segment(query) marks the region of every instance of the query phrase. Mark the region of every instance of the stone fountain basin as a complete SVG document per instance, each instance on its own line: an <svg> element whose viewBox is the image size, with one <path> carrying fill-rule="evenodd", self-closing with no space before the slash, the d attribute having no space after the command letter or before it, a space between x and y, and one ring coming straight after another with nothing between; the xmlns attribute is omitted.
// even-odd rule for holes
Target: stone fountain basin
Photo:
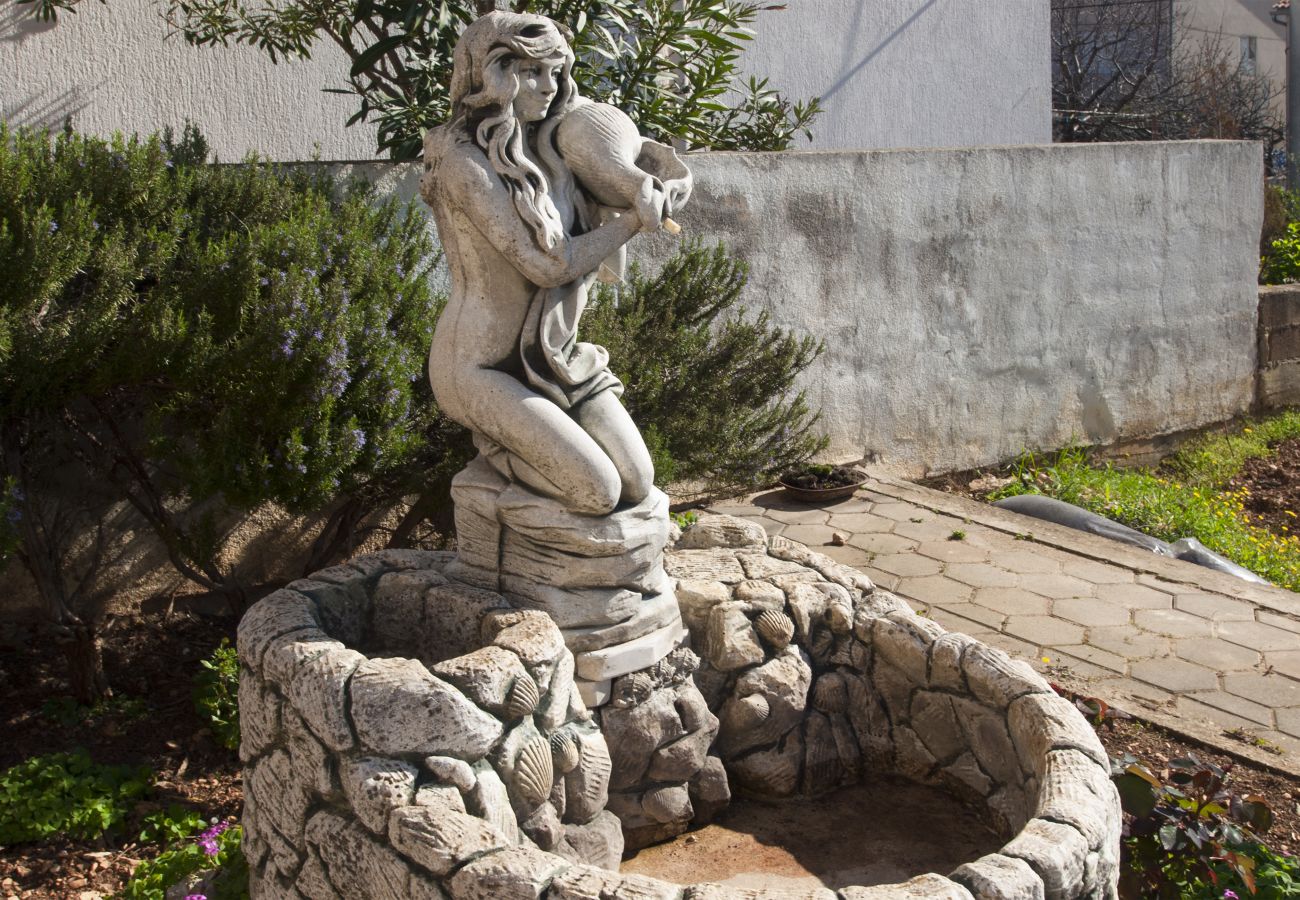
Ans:
<svg viewBox="0 0 1300 900"><path fill-rule="evenodd" d="M582 702L560 631L544 614L510 610L498 594L449 582L443 573L453 554L383 550L294 583L253 606L239 627L241 758L245 764L245 845L254 897L625 898L696 900L756 898L1114 898L1121 816L1106 753L1082 716L1026 664L921 616L853 571L788 540L706 528L704 538L689 534L666 561L703 662L692 678L722 723L708 760L722 759L733 790L769 797L818 794L887 774L939 786L975 806L1006 840L998 851L900 884L787 890L669 882L617 871L625 834L669 838L726 801L698 777L681 786L688 818L647 818L666 789L640 783L610 799L610 751L598 721ZM755 624L777 595L758 583L777 586L798 629L783 647ZM737 662L735 635L746 646L754 626L758 656ZM810 610L800 584L814 585L830 602ZM553 764L535 762L543 742L554 750ZM752 709L767 704L769 715L756 726Z"/></svg>

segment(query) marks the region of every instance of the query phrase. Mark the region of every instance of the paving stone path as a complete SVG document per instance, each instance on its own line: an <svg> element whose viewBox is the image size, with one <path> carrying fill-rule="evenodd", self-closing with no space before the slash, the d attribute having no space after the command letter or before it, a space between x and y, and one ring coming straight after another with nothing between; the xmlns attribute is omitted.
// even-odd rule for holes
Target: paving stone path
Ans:
<svg viewBox="0 0 1300 900"><path fill-rule="evenodd" d="M1055 681L1199 740L1300 775L1300 594L1264 586L962 498L881 476L849 500L821 507L795 503L778 490L710 507L712 511L744 517L860 570L950 630L964 632L1028 660Z"/></svg>

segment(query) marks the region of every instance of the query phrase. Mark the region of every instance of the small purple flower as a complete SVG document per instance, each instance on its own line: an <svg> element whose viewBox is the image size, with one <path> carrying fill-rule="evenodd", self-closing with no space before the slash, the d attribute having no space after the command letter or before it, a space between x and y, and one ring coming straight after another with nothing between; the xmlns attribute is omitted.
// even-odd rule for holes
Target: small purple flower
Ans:
<svg viewBox="0 0 1300 900"><path fill-rule="evenodd" d="M361 447L365 445L367 439L367 435L365 430L357 428L351 432L354 443L357 447Z"/></svg>
<svg viewBox="0 0 1300 900"><path fill-rule="evenodd" d="M174 161L170 159L166 159L164 165L169 169L174 169L175 165Z"/></svg>
<svg viewBox="0 0 1300 900"><path fill-rule="evenodd" d="M99 230L100 226L97 220L92 220L91 226L95 231Z"/></svg>
<svg viewBox="0 0 1300 900"><path fill-rule="evenodd" d="M1236 892L1229 889L1224 891L1223 900L1240 900Z"/></svg>
<svg viewBox="0 0 1300 900"><path fill-rule="evenodd" d="M220 822L201 833L197 841L206 856L213 857L218 855L221 849L217 838L230 827L228 823Z"/></svg>
<svg viewBox="0 0 1300 900"><path fill-rule="evenodd" d="M269 285L269 279L263 276L260 280L260 285L264 287Z"/></svg>
<svg viewBox="0 0 1300 900"><path fill-rule="evenodd" d="M207 900L206 895L202 894L188 894L183 900Z"/></svg>
<svg viewBox="0 0 1300 900"><path fill-rule="evenodd" d="M22 519L22 511L16 508L11 508L6 514L7 521L12 525L17 525Z"/></svg>
<svg viewBox="0 0 1300 900"><path fill-rule="evenodd" d="M58 231L59 227L57 223L52 221L49 226L49 234L53 234Z"/></svg>

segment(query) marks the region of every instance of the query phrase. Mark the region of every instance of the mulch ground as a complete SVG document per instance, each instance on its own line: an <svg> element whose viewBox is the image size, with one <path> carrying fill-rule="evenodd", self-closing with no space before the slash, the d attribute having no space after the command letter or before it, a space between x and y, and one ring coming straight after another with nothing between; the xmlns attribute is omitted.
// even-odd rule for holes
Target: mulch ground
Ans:
<svg viewBox="0 0 1300 900"><path fill-rule="evenodd" d="M1248 460L1241 473L1230 482L1232 489L1246 488L1245 506L1255 522L1280 535L1286 536L1300 532L1300 437L1280 443L1272 456Z"/></svg>
<svg viewBox="0 0 1300 900"><path fill-rule="evenodd" d="M200 661L226 637L234 639L234 623L187 615L160 615L110 618L105 627L105 668L116 697L144 700L144 710L110 703L109 712L85 721L67 721L45 709L47 703L68 697L61 656L38 629L21 625L0 625L0 734L0 771L34 756L85 748L96 763L147 765L156 777L154 795L137 803L127 823L114 834L91 840L60 838L0 848L0 897L93 899L119 891L139 861L158 855L158 845L138 842L141 818L177 802L209 817L238 816L243 802L237 755L216 743L194 710L191 694Z"/></svg>

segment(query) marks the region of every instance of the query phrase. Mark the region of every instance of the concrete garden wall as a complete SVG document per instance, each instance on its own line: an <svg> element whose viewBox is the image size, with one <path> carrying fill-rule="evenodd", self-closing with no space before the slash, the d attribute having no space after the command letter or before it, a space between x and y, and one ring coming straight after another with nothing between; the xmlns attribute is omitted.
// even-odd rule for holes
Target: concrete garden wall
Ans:
<svg viewBox="0 0 1300 900"><path fill-rule="evenodd" d="M1174 142L939 150L692 154L697 189L689 207L676 216L689 235L726 243L752 268L746 303L784 327L813 334L826 342L826 352L801 380L831 442L829 456L874 459L903 474L957 470L1005 460L1027 449L1056 448L1075 442L1106 444L1172 433L1225 420L1250 410L1256 373L1258 236L1262 217L1262 160L1257 145L1238 142ZM419 165L368 164L339 170L382 180L383 190L416 198ZM672 252L677 240L663 236L633 243L633 255L652 265Z"/></svg>

